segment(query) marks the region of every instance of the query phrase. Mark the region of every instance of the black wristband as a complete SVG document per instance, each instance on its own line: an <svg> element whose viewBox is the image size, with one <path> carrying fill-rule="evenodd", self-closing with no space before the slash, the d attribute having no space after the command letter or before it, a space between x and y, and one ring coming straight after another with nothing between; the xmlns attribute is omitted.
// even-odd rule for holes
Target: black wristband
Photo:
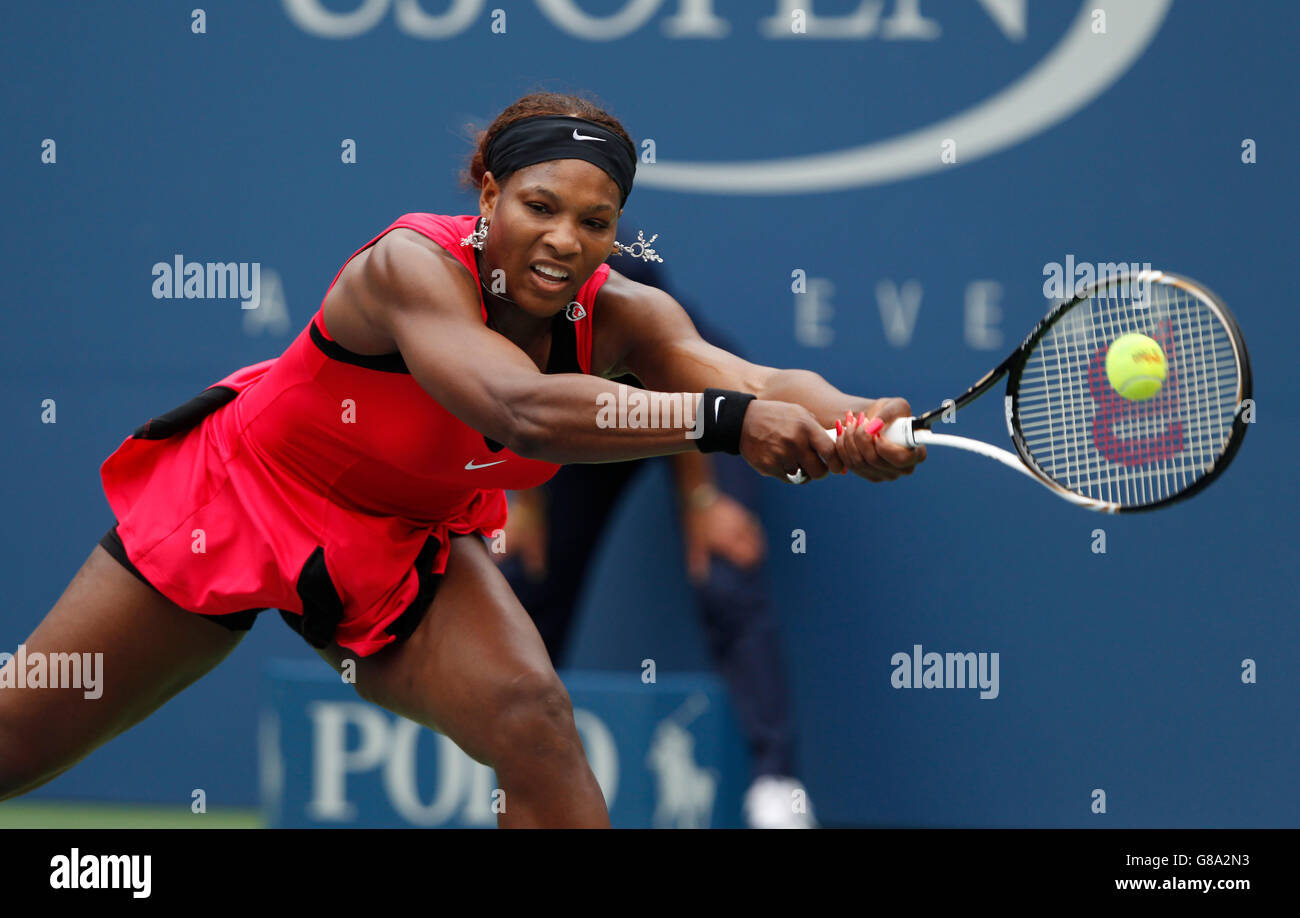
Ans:
<svg viewBox="0 0 1300 918"><path fill-rule="evenodd" d="M754 394L707 387L704 391L700 409L703 415L702 432L696 443L698 449L705 453L722 451L733 455L738 454L744 417L750 402L756 398Z"/></svg>

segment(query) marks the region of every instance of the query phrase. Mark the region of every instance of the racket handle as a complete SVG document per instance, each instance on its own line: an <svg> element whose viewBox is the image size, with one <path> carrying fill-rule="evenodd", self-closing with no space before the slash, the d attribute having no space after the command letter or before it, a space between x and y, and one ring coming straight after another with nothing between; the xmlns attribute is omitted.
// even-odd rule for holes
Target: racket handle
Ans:
<svg viewBox="0 0 1300 918"><path fill-rule="evenodd" d="M915 420L914 416L906 418L899 418L892 422L882 435L886 439L893 443L910 448L916 448L916 442L913 424Z"/></svg>
<svg viewBox="0 0 1300 918"><path fill-rule="evenodd" d="M879 435L893 443L910 448L915 448L916 444L913 428L914 417L896 419ZM833 429L827 429L826 432L832 440L837 440L837 432Z"/></svg>
<svg viewBox="0 0 1300 918"><path fill-rule="evenodd" d="M893 443L910 448L915 448L916 444L913 427L914 417L895 419L884 431L873 435L881 436ZM792 484L801 484L810 480L804 471L800 469L795 473L785 475ZM837 440L837 432L833 429L825 429L832 441Z"/></svg>

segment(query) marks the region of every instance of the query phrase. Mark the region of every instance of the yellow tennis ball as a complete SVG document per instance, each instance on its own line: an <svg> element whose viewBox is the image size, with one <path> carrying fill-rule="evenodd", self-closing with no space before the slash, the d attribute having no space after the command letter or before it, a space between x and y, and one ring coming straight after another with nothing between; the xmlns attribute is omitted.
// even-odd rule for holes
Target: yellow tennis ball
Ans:
<svg viewBox="0 0 1300 918"><path fill-rule="evenodd" d="M1118 338L1111 344L1106 357L1106 371L1108 379L1115 390L1124 398L1137 401L1149 399L1158 393L1162 388L1167 376L1167 361L1159 344L1151 337L1138 333L1129 333Z"/></svg>

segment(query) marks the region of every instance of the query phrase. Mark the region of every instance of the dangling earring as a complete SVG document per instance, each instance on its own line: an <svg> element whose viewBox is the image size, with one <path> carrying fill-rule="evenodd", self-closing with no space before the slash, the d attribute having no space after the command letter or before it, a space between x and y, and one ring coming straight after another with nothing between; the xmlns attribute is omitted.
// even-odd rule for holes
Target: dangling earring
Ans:
<svg viewBox="0 0 1300 918"><path fill-rule="evenodd" d="M657 238L657 233L648 240L644 239L643 231L638 230L637 241L629 245L623 244L615 241L612 255L628 255L648 261L656 261L662 263L663 261L650 246Z"/></svg>
<svg viewBox="0 0 1300 918"><path fill-rule="evenodd" d="M488 229L488 223L485 218L480 217L476 224L476 229L468 236L461 239L460 246L471 246L476 250L481 252L484 246Z"/></svg>

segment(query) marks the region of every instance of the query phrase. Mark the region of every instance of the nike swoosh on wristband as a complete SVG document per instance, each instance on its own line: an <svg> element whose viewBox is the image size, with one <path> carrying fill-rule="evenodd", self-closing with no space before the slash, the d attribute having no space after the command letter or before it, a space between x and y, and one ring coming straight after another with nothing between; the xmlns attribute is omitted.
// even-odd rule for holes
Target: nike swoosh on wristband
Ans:
<svg viewBox="0 0 1300 918"><path fill-rule="evenodd" d="M578 129L574 128L572 136L574 140L594 140L603 142L607 139L594 136L581 135L578 133Z"/></svg>
<svg viewBox="0 0 1300 918"><path fill-rule="evenodd" d="M721 396L716 398L715 403L715 423L718 421L719 415L720 404L725 400L725 396Z"/></svg>
<svg viewBox="0 0 1300 918"><path fill-rule="evenodd" d="M474 470L488 467L505 462L506 460L499 460L482 464L475 464L474 460L470 460L465 466L465 470Z"/></svg>

